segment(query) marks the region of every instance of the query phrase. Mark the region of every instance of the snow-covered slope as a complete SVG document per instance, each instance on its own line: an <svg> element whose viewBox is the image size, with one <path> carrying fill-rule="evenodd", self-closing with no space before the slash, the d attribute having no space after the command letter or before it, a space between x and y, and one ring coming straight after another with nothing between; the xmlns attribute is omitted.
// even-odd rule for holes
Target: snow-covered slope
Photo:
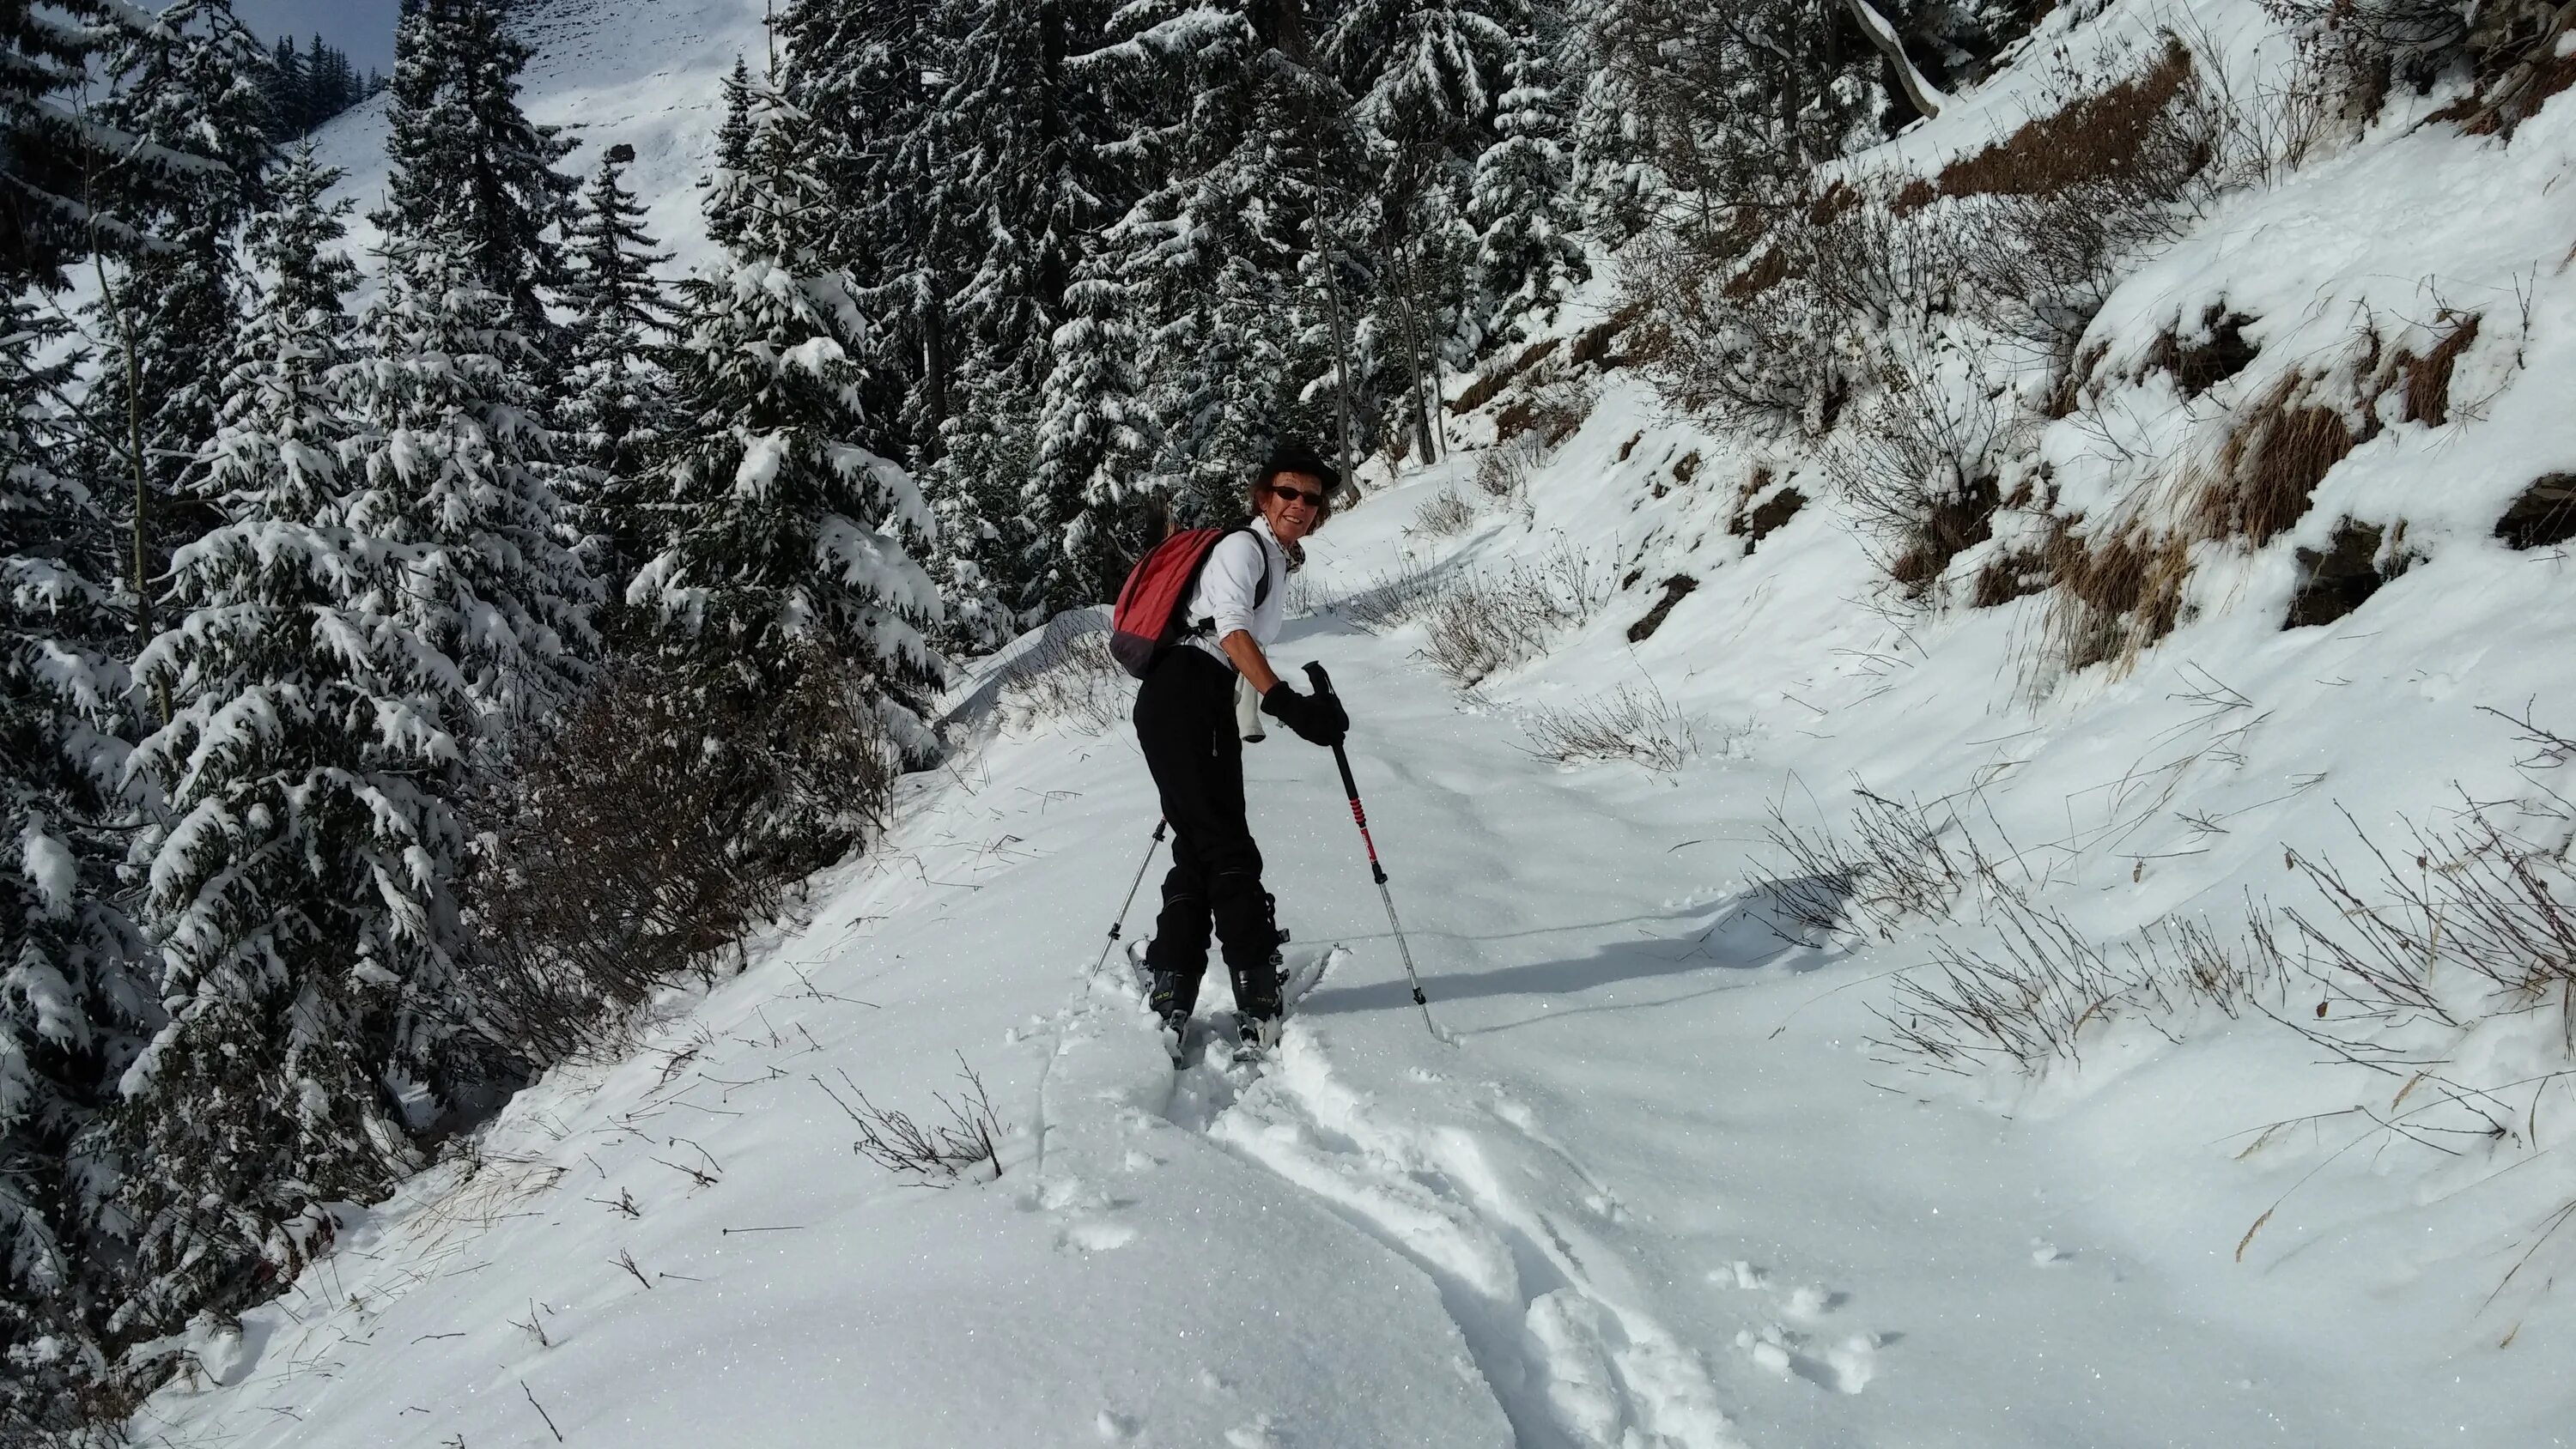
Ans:
<svg viewBox="0 0 2576 1449"><path fill-rule="evenodd" d="M626 182L646 208L645 226L676 256L669 273L680 276L709 255L697 184L709 170L722 110L722 81L739 56L760 68L768 46L763 0L531 0L518 7L517 26L534 50L522 80L521 104L533 122L566 128L581 144L564 166L586 176L607 148L624 142L637 151ZM321 159L347 173L338 193L358 203L350 222L350 252L363 258L371 253L377 232L364 216L383 199L387 173L385 100L380 96L327 125L316 137Z"/></svg>
<svg viewBox="0 0 2576 1449"><path fill-rule="evenodd" d="M2298 371L2347 370L2360 320L2393 351L2477 310L2446 423L2398 419L2331 468L2299 526L2261 548L2198 543L2188 618L2128 667L2033 675L2048 598L1926 612L1895 600L1809 454L1670 418L1631 368L1593 372L1598 402L1509 499L1477 488L1478 450L1385 483L1320 536L1284 659L1329 664L1357 720L1351 753L1445 1042L1415 1015L1328 756L1282 735L1251 750L1255 821L1298 959L1325 969L1267 1069L1204 1060L1175 1077L1104 934L1147 846L1155 809L1114 677L1005 659L959 688L961 756L906 784L889 838L831 876L740 977L673 1001L631 1057L556 1073L390 1204L348 1211L339 1252L278 1303L198 1336L206 1380L158 1394L135 1427L172 1445L904 1445L2132 1446L2567 1443L2576 1312L2554 1289L2576 1177L2552 1152L2566 1056L2554 1013L2503 1023L2453 1075L2511 1098L2511 1140L2416 1139L2380 1128L2417 1087L2345 1062L2261 1013L2085 1011L2051 1070L1942 1073L1884 1045L1899 983L1945 949L1995 954L2021 916L1978 881L1884 933L1807 934L1779 919L1774 810L1802 829L1845 829L1861 798L1939 802L1951 845L2010 857L2013 888L2113 954L2161 920L2231 932L2266 901L2319 909L2285 852L2339 860L2361 886L2463 801L2526 800L2547 819L2507 713L2576 724L2564 551L2507 548L2493 519L2536 476L2576 468L2561 402L2576 379L2576 284L2563 274L2576 104L2561 98L2505 145L2394 115L2361 141L2227 201L2114 293L2096 323L2095 408L2030 441L2088 513L2148 502L2133 458L2215 448L2232 409ZM557 3L530 83L531 112L633 143L665 237L688 237L720 73L759 39L757 3ZM1404 590L1519 568L1587 598L1537 657L1459 694L1434 669L1427 625L1386 608ZM925 1188L856 1156L844 1101L933 1115L971 1069L1004 1125L998 1179ZM2405 531L2421 559L2342 619L2284 630L2300 563L2346 516ZM1552 758L1549 727L1621 694L1689 727L1697 751L1675 770ZM1853 168L1923 174L2019 123L2039 94L2025 67ZM2147 360L2160 335L2221 299L2247 316L2256 360L2197 400ZM2170 6L2061 10L2034 56L2146 44ZM1748 546L1745 486L1763 469L1813 501ZM2218 52L2252 64L2255 8L2211 2L2189 12ZM331 134L364 195L380 138L359 118ZM1482 445L1510 396L1450 425ZM1443 534L1418 521L1453 494L1467 521ZM1574 337L1608 312L1606 291L1564 325Z"/></svg>

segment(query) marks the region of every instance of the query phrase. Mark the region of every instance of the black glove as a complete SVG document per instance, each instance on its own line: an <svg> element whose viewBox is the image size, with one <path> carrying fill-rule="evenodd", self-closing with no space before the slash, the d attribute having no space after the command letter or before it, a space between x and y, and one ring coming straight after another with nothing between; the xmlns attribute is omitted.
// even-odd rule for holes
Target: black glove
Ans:
<svg viewBox="0 0 2576 1449"><path fill-rule="evenodd" d="M1331 746L1340 743L1349 731L1349 717L1336 696L1301 694L1284 680L1273 686L1263 697L1262 710L1308 742L1320 746Z"/></svg>

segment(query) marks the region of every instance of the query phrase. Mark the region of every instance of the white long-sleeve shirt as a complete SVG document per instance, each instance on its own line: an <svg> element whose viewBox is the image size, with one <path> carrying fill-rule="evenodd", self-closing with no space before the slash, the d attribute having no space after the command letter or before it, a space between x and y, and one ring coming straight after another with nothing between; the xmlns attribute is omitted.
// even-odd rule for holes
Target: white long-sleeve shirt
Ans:
<svg viewBox="0 0 2576 1449"><path fill-rule="evenodd" d="M1239 630L1248 632L1266 651L1282 631L1288 562L1284 551L1265 519L1256 517L1247 530L1229 535L1220 541L1204 564L1183 618L1191 628L1208 621L1208 629L1188 635L1189 642L1233 667L1218 641ZM1259 587L1266 575L1266 592Z"/></svg>

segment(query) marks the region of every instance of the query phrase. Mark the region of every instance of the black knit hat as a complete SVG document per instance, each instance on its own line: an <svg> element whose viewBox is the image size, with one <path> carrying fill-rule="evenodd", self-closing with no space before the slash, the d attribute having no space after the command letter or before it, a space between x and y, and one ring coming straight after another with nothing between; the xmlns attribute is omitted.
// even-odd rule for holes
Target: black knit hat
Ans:
<svg viewBox="0 0 2576 1449"><path fill-rule="evenodd" d="M1283 472L1314 476L1319 479L1328 498L1341 489L1342 479L1338 469L1325 459L1320 451L1303 441L1285 440L1276 446L1261 468L1256 481L1265 484Z"/></svg>

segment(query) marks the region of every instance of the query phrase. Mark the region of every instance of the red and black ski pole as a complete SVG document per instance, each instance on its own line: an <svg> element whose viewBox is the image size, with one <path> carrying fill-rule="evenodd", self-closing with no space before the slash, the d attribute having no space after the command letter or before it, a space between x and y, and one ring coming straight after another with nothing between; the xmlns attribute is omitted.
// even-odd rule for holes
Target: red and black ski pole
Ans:
<svg viewBox="0 0 2576 1449"><path fill-rule="evenodd" d="M1362 803L1344 746L1337 740L1332 749L1354 819L1361 835L1375 884L1379 890L1398 947L1414 1003L1421 1009L1425 1026L1436 1040L1449 1041L1433 1020L1427 1007L1427 996L1421 984L1388 887L1388 877L1378 857ZM1337 697L1326 672L1319 663L1309 662L1304 667L1318 695Z"/></svg>

